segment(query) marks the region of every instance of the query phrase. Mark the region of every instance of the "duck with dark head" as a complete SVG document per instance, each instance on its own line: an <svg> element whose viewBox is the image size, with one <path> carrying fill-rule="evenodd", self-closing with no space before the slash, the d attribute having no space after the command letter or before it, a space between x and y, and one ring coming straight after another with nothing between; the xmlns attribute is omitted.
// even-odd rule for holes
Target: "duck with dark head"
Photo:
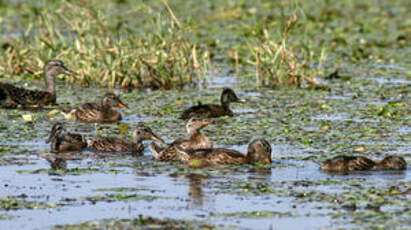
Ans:
<svg viewBox="0 0 411 230"><path fill-rule="evenodd" d="M57 122L52 127L49 137L46 142L46 143L50 143L51 151L59 153L63 152L76 151L80 151L84 148L86 147L86 140L84 136L79 134L67 132L67 131L63 123Z"/></svg>
<svg viewBox="0 0 411 230"><path fill-rule="evenodd" d="M127 108L129 107L122 102L118 96L112 93L106 93L100 103L86 103L76 108L70 110L68 113L70 115L72 120L84 122L97 123L112 123L117 122L122 119L121 113L112 107Z"/></svg>
<svg viewBox="0 0 411 230"><path fill-rule="evenodd" d="M233 90L229 88L224 88L220 99L221 105L211 104L201 104L191 107L183 112L180 117L180 119L188 119L193 117L206 118L211 118L223 116L227 115L232 117L233 113L230 108L230 104L234 102L235 103L244 103L244 100L239 99Z"/></svg>
<svg viewBox="0 0 411 230"><path fill-rule="evenodd" d="M179 159L186 163L194 162L192 161L197 159L199 166L215 165L234 164L253 164L257 163L268 164L272 163L271 156L272 148L268 141L264 139L256 139L249 144L246 155L235 150L223 148L215 148L192 150L185 150L181 148L177 147L177 154Z"/></svg>
<svg viewBox="0 0 411 230"><path fill-rule="evenodd" d="M375 170L406 170L406 162L403 157L395 156L386 156L383 160L379 161L375 161L366 157L362 156L354 156L340 155L333 158L324 161L320 163L321 170L329 172L347 172L352 171Z"/></svg>
<svg viewBox="0 0 411 230"><path fill-rule="evenodd" d="M123 152L140 153L144 150L144 146L142 142L144 140L151 140L163 143L164 141L153 133L151 129L143 124L139 124L137 128L133 132L133 137L132 141L116 137L98 137L88 141L87 144L87 148L91 150L105 151L110 152Z"/></svg>
<svg viewBox="0 0 411 230"><path fill-rule="evenodd" d="M45 63L44 68L44 76L46 88L46 91L32 90L14 86L12 84L4 83L0 83L0 106L4 108L21 108L42 107L48 104L56 104L56 93L55 80L56 76L60 74L64 74L72 76L76 76L76 73L66 67L62 61L58 60L50 60Z"/></svg>
<svg viewBox="0 0 411 230"><path fill-rule="evenodd" d="M187 150L191 150L207 148L212 148L212 143L207 136L203 135L200 131L202 128L212 123L212 122L202 120L201 118L193 117L187 122L186 127L187 132L190 138L186 139L178 139L173 142L166 148L162 148L154 143L150 143L150 149L155 159L163 161L177 160L177 155L176 148L177 146L182 149Z"/></svg>

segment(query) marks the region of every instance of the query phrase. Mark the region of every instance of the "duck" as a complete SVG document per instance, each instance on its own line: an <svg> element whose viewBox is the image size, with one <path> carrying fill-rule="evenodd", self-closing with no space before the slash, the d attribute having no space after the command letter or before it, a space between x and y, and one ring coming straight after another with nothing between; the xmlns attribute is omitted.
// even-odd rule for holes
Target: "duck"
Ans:
<svg viewBox="0 0 411 230"><path fill-rule="evenodd" d="M33 107L42 107L49 104L56 105L56 93L55 80L56 76L60 74L64 74L69 75L75 77L76 73L73 71L67 68L61 60L50 60L45 63L44 68L44 77L45 81L46 89L45 91L34 90L18 87L8 83L0 83L0 107L10 109L21 109Z"/></svg>
<svg viewBox="0 0 411 230"><path fill-rule="evenodd" d="M229 88L224 88L221 95L220 102L221 100L221 105L211 104L203 104L199 103L198 105L191 107L184 111L179 118L185 120L195 116L201 118L213 118L227 115L228 116L233 117L233 112L229 107L231 103L244 103L245 101L238 98L234 91Z"/></svg>
<svg viewBox="0 0 411 230"><path fill-rule="evenodd" d="M201 133L200 132L201 129L206 126L214 122L209 121L205 121L202 119L197 117L193 117L187 122L186 127L187 132L190 138L184 139L178 139L170 144L165 148L163 148L154 143L150 143L150 150L156 160L162 161L166 161L177 160L177 154L176 147L178 146L184 150L190 150L201 149L212 148L212 143L209 138Z"/></svg>
<svg viewBox="0 0 411 230"><path fill-rule="evenodd" d="M185 150L177 146L177 154L179 159L185 163L190 163L194 160L198 161L199 166L205 166L235 164L254 164L258 163L265 164L272 164L271 155L272 149L270 144L267 140L263 139L256 139L251 142L248 146L247 153L245 154L235 150L224 148L219 148L199 149L191 151L189 150Z"/></svg>
<svg viewBox="0 0 411 230"><path fill-rule="evenodd" d="M67 131L63 123L59 122L57 122L52 126L50 134L47 140L46 139L46 143L50 143L50 147L52 152L60 153L63 152L76 151L80 151L84 148L86 147L86 140L84 136L79 134L67 132Z"/></svg>
<svg viewBox="0 0 411 230"><path fill-rule="evenodd" d="M133 137L132 141L116 137L98 137L87 141L87 147L89 150L93 150L113 152L123 152L140 153L144 150L144 146L142 142L144 140L152 140L157 142L164 143L164 141L153 133L153 131L148 127L140 123L133 132Z"/></svg>
<svg viewBox="0 0 411 230"><path fill-rule="evenodd" d="M375 161L366 157L362 156L355 156L339 155L333 158L328 159L320 163L321 170L331 172L343 172L352 171L375 170L402 170L406 169L406 162L403 157L395 156L386 156L383 160L379 161Z"/></svg>
<svg viewBox="0 0 411 230"><path fill-rule="evenodd" d="M72 120L84 122L95 123L114 123L120 121L122 117L120 112L113 108L115 106L122 108L128 109L128 106L121 101L119 97L113 93L106 93L100 103L86 103L76 108L72 109L67 113L63 110L62 112Z"/></svg>

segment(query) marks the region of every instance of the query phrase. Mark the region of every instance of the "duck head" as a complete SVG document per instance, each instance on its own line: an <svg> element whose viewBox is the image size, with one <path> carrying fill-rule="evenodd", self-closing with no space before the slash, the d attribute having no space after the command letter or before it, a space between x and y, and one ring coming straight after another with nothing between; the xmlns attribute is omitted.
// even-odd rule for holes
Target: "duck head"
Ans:
<svg viewBox="0 0 411 230"><path fill-rule="evenodd" d="M270 144L269 143L269 142L264 139L258 139L251 142L248 147L247 154L247 158L249 163L272 163L271 157L271 153L272 149Z"/></svg>
<svg viewBox="0 0 411 230"><path fill-rule="evenodd" d="M55 77L60 74L64 74L69 75L75 77L76 75L77 74L73 71L67 68L61 60L50 60L45 63L44 68L45 81L47 89L47 91L53 94L54 94L55 90Z"/></svg>
<svg viewBox="0 0 411 230"><path fill-rule="evenodd" d="M395 156L388 156L376 164L375 169L380 170L402 170L406 169L407 164L403 157Z"/></svg>
<svg viewBox="0 0 411 230"><path fill-rule="evenodd" d="M237 103L244 103L245 101L238 98L234 91L233 90L229 88L225 88L222 93L221 96L220 101L221 99L221 104L224 106L228 106L229 104L234 102Z"/></svg>
<svg viewBox="0 0 411 230"><path fill-rule="evenodd" d="M64 127L63 123L58 122L53 125L49 136L47 140L46 139L46 143L50 143L51 141L57 137L63 136L66 131L65 126Z"/></svg>
<svg viewBox="0 0 411 230"><path fill-rule="evenodd" d="M128 106L122 102L120 98L116 95L113 93L108 93L106 94L105 94L102 100L102 104L105 106L116 107L124 108L128 109Z"/></svg>
<svg viewBox="0 0 411 230"><path fill-rule="evenodd" d="M147 140L152 140L157 142L164 143L164 141L160 138L154 134L150 128L143 125L139 125L133 132L133 139L138 142L138 141Z"/></svg>
<svg viewBox="0 0 411 230"><path fill-rule="evenodd" d="M188 121L186 125L187 132L190 136L191 135L197 132L203 128L204 127L208 125L214 123L210 121L205 121L200 118L196 117L193 117Z"/></svg>

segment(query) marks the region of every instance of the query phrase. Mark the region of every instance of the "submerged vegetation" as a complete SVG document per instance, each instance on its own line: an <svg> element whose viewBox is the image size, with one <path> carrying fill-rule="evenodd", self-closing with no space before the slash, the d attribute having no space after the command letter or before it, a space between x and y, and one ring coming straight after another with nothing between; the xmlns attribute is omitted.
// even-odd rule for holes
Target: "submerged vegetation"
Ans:
<svg viewBox="0 0 411 230"><path fill-rule="evenodd" d="M163 88L167 89L204 83L217 74L231 75L255 82L256 86L278 87L283 86L300 86L305 82L318 86L315 77L323 76L328 68L334 69L340 67L341 62L374 60L380 62L395 61L396 57L385 55L384 48L406 48L409 43L407 20L402 20L407 8L402 6L406 1L385 2L377 1L342 1L338 2L322 1L309 2L303 1L222 1L216 0L199 4L182 0L172 1L149 1L137 2L104 0L95 2L73 1L60 1L51 3L47 1L23 2L5 1L0 6L1 20L4 25L0 30L0 43L4 54L0 58L0 76L15 81L17 76L26 78L41 78L41 69L45 60L52 58L61 58L81 75L77 82L84 84L95 83L104 86ZM366 12L358 14L358 10Z"/></svg>

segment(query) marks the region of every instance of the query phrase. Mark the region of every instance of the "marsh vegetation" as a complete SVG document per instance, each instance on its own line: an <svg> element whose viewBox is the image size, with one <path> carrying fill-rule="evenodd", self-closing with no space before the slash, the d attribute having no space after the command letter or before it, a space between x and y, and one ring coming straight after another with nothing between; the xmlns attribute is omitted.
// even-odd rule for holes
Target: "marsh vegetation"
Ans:
<svg viewBox="0 0 411 230"><path fill-rule="evenodd" d="M410 22L407 16L410 6L406 0L386 1L220 1L115 1L0 1L0 80L32 88L42 88L42 66L49 58L59 58L79 74L76 79L61 76L57 88L57 102L64 106L75 107L86 101L98 101L108 91L115 91L131 109L123 111L122 123L94 125L67 121L68 130L91 137L109 135L131 138L124 130L143 122L168 143L184 135L184 121L176 119L183 110L200 102L218 103L222 87L232 87L246 103L233 105L234 117L222 117L203 132L217 145L245 152L251 139L264 138L271 143L273 150L271 167L255 165L194 168L178 163L155 162L146 147L143 156L136 157L120 154L97 155L93 152L64 156L64 163L53 161L46 140L52 123L65 119L61 114L50 113L50 107L39 111L0 110L0 224L9 229L53 228L57 229L177 227L192 229L259 229L300 227L303 222L307 229L330 228L409 228L410 171L358 172L346 175L323 173L310 159L323 160L340 154L361 155L376 159L392 154L402 156L409 162L411 158L410 115Z"/></svg>

